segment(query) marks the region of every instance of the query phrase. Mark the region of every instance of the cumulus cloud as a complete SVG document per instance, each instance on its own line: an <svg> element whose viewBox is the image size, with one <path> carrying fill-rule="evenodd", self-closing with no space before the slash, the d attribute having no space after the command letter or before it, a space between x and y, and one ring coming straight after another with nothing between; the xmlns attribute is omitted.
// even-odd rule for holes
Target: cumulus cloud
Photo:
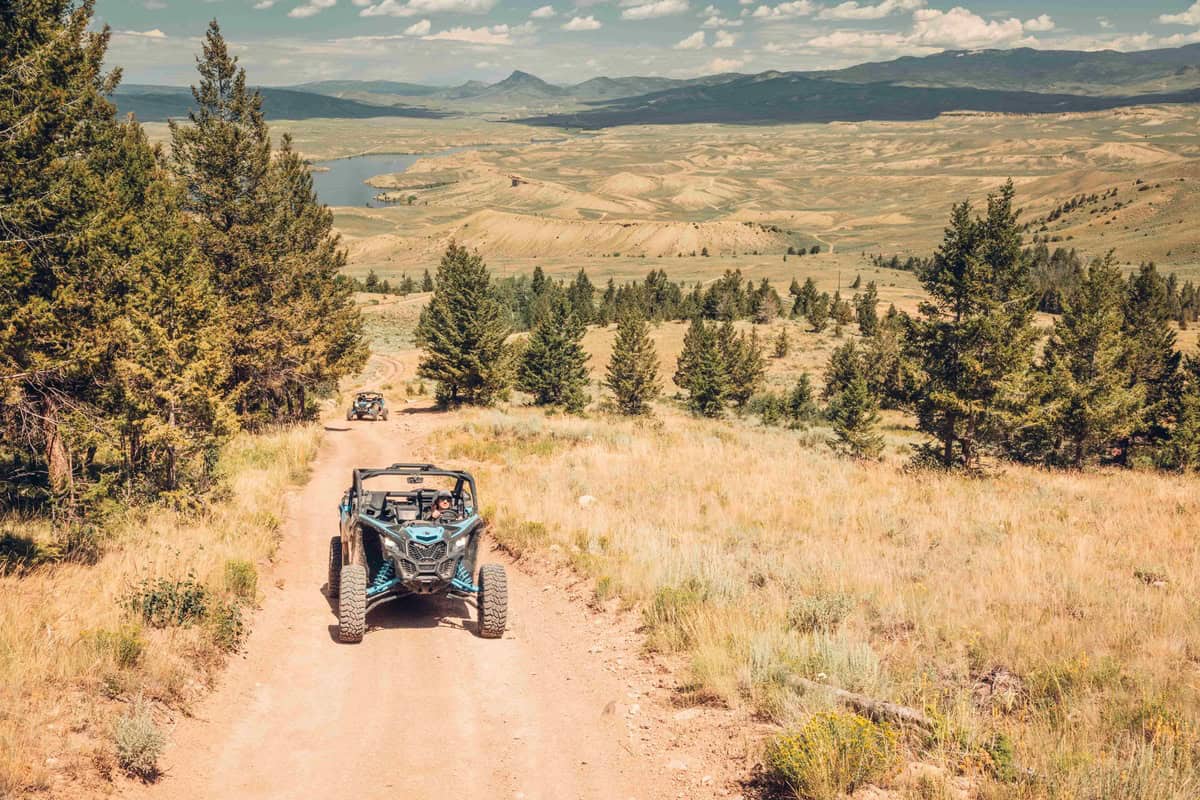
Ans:
<svg viewBox="0 0 1200 800"><path fill-rule="evenodd" d="M811 16L816 10L811 0L790 0L790 2L783 2L773 7L761 5L751 14L755 18L767 20L779 20L807 16Z"/></svg>
<svg viewBox="0 0 1200 800"><path fill-rule="evenodd" d="M602 24L591 15L584 17L576 16L566 23L561 26L562 30L567 31L589 31L601 28Z"/></svg>
<svg viewBox="0 0 1200 800"><path fill-rule="evenodd" d="M404 31L405 34L411 36L425 36L429 34L431 30L431 22L427 19L423 19L406 28Z"/></svg>
<svg viewBox="0 0 1200 800"><path fill-rule="evenodd" d="M305 18L313 16L328 8L335 6L338 0L309 0L304 4L296 7L289 11L288 16L294 18Z"/></svg>
<svg viewBox="0 0 1200 800"><path fill-rule="evenodd" d="M703 49L706 45L706 35L704 31L698 31L688 36L674 45L673 49L678 50L698 50Z"/></svg>
<svg viewBox="0 0 1200 800"><path fill-rule="evenodd" d="M728 31L720 30L716 32L713 45L714 48L730 48L734 46L738 38L739 34Z"/></svg>
<svg viewBox="0 0 1200 800"><path fill-rule="evenodd" d="M530 18L541 19L546 19L556 17L556 11L552 5L545 5L536 9L530 13Z"/></svg>
<svg viewBox="0 0 1200 800"><path fill-rule="evenodd" d="M641 20L659 18L688 12L689 6L687 0L657 0L653 2L633 6L622 11L621 15L622 19L633 20Z"/></svg>
<svg viewBox="0 0 1200 800"><path fill-rule="evenodd" d="M864 5L854 0L848 0L837 5L825 8L819 12L818 17L822 19L843 20L878 20L894 14L911 12L926 6L925 0L884 0L874 5L868 4Z"/></svg>
<svg viewBox="0 0 1200 800"><path fill-rule="evenodd" d="M490 11L496 4L496 0L408 0L404 3L399 0L382 0L382 2L364 7L360 15L366 17L383 16L404 17L442 13L483 14ZM330 0L319 0L324 3Z"/></svg>
<svg viewBox="0 0 1200 800"><path fill-rule="evenodd" d="M1163 14L1158 17L1158 22L1165 24L1196 25L1200 25L1200 0L1198 0L1189 8L1182 12L1175 14Z"/></svg>
<svg viewBox="0 0 1200 800"><path fill-rule="evenodd" d="M501 24L489 27L470 28L466 27L455 27L421 37L427 41L450 41L481 45L511 45L513 41L510 35L512 31L509 26Z"/></svg>
<svg viewBox="0 0 1200 800"><path fill-rule="evenodd" d="M1024 30L1032 32L1047 32L1055 29L1056 24L1052 18L1047 14L1043 14L1037 17L1024 21Z"/></svg>
<svg viewBox="0 0 1200 800"><path fill-rule="evenodd" d="M743 66L746 62L740 59L713 58L707 66L707 70L711 73L721 73L735 70Z"/></svg>
<svg viewBox="0 0 1200 800"><path fill-rule="evenodd" d="M718 15L708 17L702 24L701 27L709 29L713 29L729 27L740 27L744 24L742 20L725 18Z"/></svg>

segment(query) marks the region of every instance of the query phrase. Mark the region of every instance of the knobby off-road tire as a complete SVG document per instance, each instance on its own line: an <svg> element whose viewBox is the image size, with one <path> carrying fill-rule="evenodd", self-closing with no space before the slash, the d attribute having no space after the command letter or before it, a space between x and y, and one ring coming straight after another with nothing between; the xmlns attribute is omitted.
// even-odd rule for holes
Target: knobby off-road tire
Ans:
<svg viewBox="0 0 1200 800"><path fill-rule="evenodd" d="M353 410L348 411L346 417L347 421L353 421L357 418Z"/></svg>
<svg viewBox="0 0 1200 800"><path fill-rule="evenodd" d="M382 411L381 416L382 421L387 421L388 419L388 412L389 411L386 410Z"/></svg>
<svg viewBox="0 0 1200 800"><path fill-rule="evenodd" d="M361 641L365 632L367 572L364 566L355 564L342 567L340 583L338 614L339 628L339 641L346 643L356 643Z"/></svg>
<svg viewBox="0 0 1200 800"><path fill-rule="evenodd" d="M335 536L330 539L327 587L327 596L332 599L339 599L340 593L340 582L342 567L342 553L340 536Z"/></svg>
<svg viewBox="0 0 1200 800"><path fill-rule="evenodd" d="M491 639L500 638L505 631L507 618L507 581L505 569L502 565L488 564L480 567L478 583L478 619L477 632L480 637Z"/></svg>

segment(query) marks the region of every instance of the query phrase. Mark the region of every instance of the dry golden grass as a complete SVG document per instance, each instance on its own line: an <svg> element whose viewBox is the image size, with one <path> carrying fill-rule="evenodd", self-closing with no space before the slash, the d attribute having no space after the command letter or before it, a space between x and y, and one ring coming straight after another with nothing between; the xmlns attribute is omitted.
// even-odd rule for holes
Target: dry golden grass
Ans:
<svg viewBox="0 0 1200 800"><path fill-rule="evenodd" d="M132 588L145 579L180 579L191 574L216 597L227 597L239 587L226 586L226 564L234 559L260 564L274 556L286 490L304 481L319 440L319 428L304 426L256 436L243 433L226 446L219 464L221 479L215 501L199 514L185 514L157 508L132 510L110 526L103 556L94 565L64 564L41 567L29 574L0 576L0 798L46 787L50 780L67 781L94 774L88 763L110 764L113 721L135 700L177 707L187 704L220 663L222 649L209 626L146 629L121 604ZM3 524L26 535L48 535L33 522L8 519Z"/></svg>
<svg viewBox="0 0 1200 800"><path fill-rule="evenodd" d="M929 710L939 723L936 737L909 746L955 771L976 775L986 797L1123 798L1196 798L1200 749L1200 597L1194 581L1200 562L1194 526L1200 506L1195 479L1132 472L1058 473L1015 467L985 480L837 460L816 435L689 419L663 406L655 422L548 417L531 410L474 412L441 441L444 457L476 469L497 538L519 552L555 550L595 579L598 598L618 595L644 613L649 646L687 656L684 684L691 696L747 705L787 726L826 705L826 699L798 694L785 680L792 673ZM996 742L1013 742L1012 763Z"/></svg>

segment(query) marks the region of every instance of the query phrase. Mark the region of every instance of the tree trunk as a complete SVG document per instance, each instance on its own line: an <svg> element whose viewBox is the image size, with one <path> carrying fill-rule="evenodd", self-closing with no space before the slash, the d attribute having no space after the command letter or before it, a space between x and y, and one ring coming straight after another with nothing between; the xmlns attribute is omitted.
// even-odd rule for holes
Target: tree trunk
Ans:
<svg viewBox="0 0 1200 800"><path fill-rule="evenodd" d="M42 409L44 454L47 466L50 488L56 498L65 498L72 506L74 501L73 471L70 456L60 433L60 404L51 396L46 396Z"/></svg>

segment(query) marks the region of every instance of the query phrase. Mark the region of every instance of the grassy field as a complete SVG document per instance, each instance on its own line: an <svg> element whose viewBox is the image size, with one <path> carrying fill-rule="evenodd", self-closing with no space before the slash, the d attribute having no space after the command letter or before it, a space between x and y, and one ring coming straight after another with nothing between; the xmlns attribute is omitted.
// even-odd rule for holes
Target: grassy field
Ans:
<svg viewBox="0 0 1200 800"><path fill-rule="evenodd" d="M1129 472L1070 474L1011 468L989 480L909 472L892 464L867 465L836 459L823 445L828 432L764 429L749 422L703 423L664 406L652 422L552 417L525 408L471 413L440 440L446 459L477 469L497 538L518 553L554 554L593 579L598 601L617 599L644 617L647 647L683 657L680 702L717 702L752 709L788 729L831 705L827 695L794 689L792 675L924 709L938 722L933 736L907 740L906 755L968 779L977 797L1193 799L1200 790L1200 621L1200 598L1192 578L1200 564L1193 524L1200 507L1195 480Z"/></svg>
<svg viewBox="0 0 1200 800"><path fill-rule="evenodd" d="M0 797L19 796L30 790L64 786L111 772L131 758L154 748L156 723L168 709L187 708L243 636L242 616L256 602L258 565L274 556L285 493L305 480L319 440L318 428L306 427L259 435L241 434L225 447L218 467L219 481L212 503L197 512L134 507L109 520L102 529L96 563L16 564L0 578L0 722ZM54 546L47 525L29 520L0 518L0 534L21 535L33 557L53 561Z"/></svg>

